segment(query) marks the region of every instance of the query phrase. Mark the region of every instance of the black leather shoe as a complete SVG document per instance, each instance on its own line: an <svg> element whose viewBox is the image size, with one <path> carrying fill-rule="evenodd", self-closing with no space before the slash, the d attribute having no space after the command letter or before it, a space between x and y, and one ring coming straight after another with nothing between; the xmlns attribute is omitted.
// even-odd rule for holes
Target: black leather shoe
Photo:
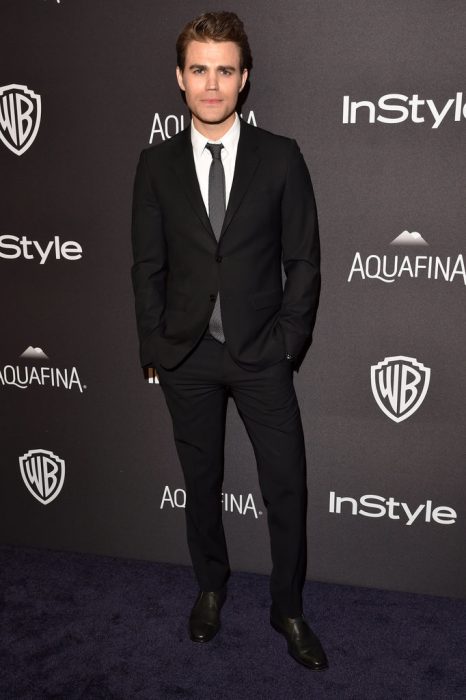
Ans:
<svg viewBox="0 0 466 700"><path fill-rule="evenodd" d="M328 668L328 663L327 658L318 638L312 631L302 615L295 618L289 618L282 615L271 607L270 623L275 630L284 636L288 644L288 653L298 662L312 670L323 670Z"/></svg>
<svg viewBox="0 0 466 700"><path fill-rule="evenodd" d="M213 638L220 628L220 611L226 599L226 588L223 588L218 591L210 591L212 592L200 591L198 596L192 609L189 620L189 634L192 641L197 642L208 642Z"/></svg>

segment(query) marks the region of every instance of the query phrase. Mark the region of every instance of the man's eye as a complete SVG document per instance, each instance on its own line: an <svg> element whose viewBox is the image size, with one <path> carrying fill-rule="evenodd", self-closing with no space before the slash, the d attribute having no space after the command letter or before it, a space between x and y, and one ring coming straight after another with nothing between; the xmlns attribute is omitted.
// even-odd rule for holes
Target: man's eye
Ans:
<svg viewBox="0 0 466 700"><path fill-rule="evenodd" d="M223 75L230 75L233 73L230 70L226 69L222 69L222 71L221 71Z"/></svg>
<svg viewBox="0 0 466 700"><path fill-rule="evenodd" d="M196 74L200 74L204 72L205 71L201 68L197 68L192 71Z"/></svg>

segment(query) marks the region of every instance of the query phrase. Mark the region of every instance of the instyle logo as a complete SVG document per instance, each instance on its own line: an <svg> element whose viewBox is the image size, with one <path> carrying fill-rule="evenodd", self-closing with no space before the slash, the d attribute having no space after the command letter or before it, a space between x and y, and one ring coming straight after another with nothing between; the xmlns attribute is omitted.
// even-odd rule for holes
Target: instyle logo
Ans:
<svg viewBox="0 0 466 700"><path fill-rule="evenodd" d="M40 449L35 449L28 452L19 458L20 471L24 482L30 493L43 505L47 505L57 497L62 489L65 477L65 461L48 450Z"/></svg>
<svg viewBox="0 0 466 700"><path fill-rule="evenodd" d="M190 118L185 119L184 114L178 115L170 114L165 116L162 116L157 111L154 115L149 138L149 144L155 142L164 141L170 138L186 128ZM239 115L248 123L257 126L255 115L253 110L250 110L248 116Z"/></svg>
<svg viewBox="0 0 466 700"><path fill-rule="evenodd" d="M410 526L417 521L430 524L449 525L456 524L457 514L455 510L448 506L441 506L433 507L433 501L429 499L413 508L404 502L396 501L394 497L386 498L382 496L371 494L364 495L359 498L336 496L335 491L330 491L329 502L329 512L333 514L349 514L372 518L378 518L387 517L392 520L398 520L405 525Z"/></svg>
<svg viewBox="0 0 466 700"><path fill-rule="evenodd" d="M405 420L417 410L425 398L430 382L431 370L413 358L402 356L387 357L382 361L371 367L371 386L374 397L381 410L392 420L397 423Z"/></svg>
<svg viewBox="0 0 466 700"><path fill-rule="evenodd" d="M222 493L221 501L225 512L235 513L241 515L252 514L256 520L263 515L262 510L257 510L252 493L236 495L227 493ZM172 491L168 485L166 485L163 492L160 507L162 509L166 506L173 508L185 508L186 502L186 493L184 489L180 488L176 488Z"/></svg>
<svg viewBox="0 0 466 700"><path fill-rule="evenodd" d="M0 385L4 387L9 386L21 389L26 389L33 387L61 389L65 389L69 391L78 390L81 394L87 387L81 380L77 369L74 365L70 368L61 368L45 365L43 362L49 359L45 353L41 348L29 346L20 356L20 359L27 360L31 360L39 364L31 366L30 364L8 364L0 368Z"/></svg>
<svg viewBox="0 0 466 700"><path fill-rule="evenodd" d="M437 129L446 120L450 122L458 122L466 118L466 106L463 102L463 92L457 92L455 96L440 104L431 99L420 99L418 94L414 94L410 97L400 93L391 93L381 96L376 103L368 100L355 101L348 95L343 96L343 114L342 118L343 124L355 124L359 122L373 124L377 122L389 124L397 124L407 121L417 124L428 123L432 129Z"/></svg>
<svg viewBox="0 0 466 700"><path fill-rule="evenodd" d="M355 280L374 280L385 283L392 284L402 277L414 279L420 278L443 281L452 283L458 281L466 285L466 269L463 254L459 254L455 256L444 256L417 254L413 256L396 254L384 255L375 254L365 255L360 252L356 252L353 259L347 282L349 283ZM404 231L392 241L389 245L404 247L412 252L429 245L420 233Z"/></svg>
<svg viewBox="0 0 466 700"><path fill-rule="evenodd" d="M37 135L41 119L41 96L35 93L24 85L10 84L0 88L0 139L11 152L19 156L29 149Z"/></svg>
<svg viewBox="0 0 466 700"><path fill-rule="evenodd" d="M59 260L74 261L82 259L82 247L77 241L61 241L60 236L55 236L44 244L42 244L38 241L29 239L24 235L20 237L8 234L0 235L0 258L7 260L15 260L21 258L27 260L32 260L42 265L51 259Z"/></svg>

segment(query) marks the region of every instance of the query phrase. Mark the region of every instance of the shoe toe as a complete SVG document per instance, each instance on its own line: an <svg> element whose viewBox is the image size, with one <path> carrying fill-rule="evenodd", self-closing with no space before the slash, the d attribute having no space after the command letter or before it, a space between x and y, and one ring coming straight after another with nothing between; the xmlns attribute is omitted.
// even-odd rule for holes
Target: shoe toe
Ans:
<svg viewBox="0 0 466 700"><path fill-rule="evenodd" d="M195 622L191 621L189 628L190 636L191 640L199 642L205 642L210 641L217 632L220 627L200 621Z"/></svg>
<svg viewBox="0 0 466 700"><path fill-rule="evenodd" d="M310 649L308 650L301 650L297 651L290 648L290 655L297 661L311 670L324 670L328 668L328 662L324 653L316 654L315 650Z"/></svg>
<svg viewBox="0 0 466 700"><path fill-rule="evenodd" d="M328 668L328 661L326 655L318 638L310 628L305 619L302 615L296 618L280 617L273 609L270 620L273 628L284 636L288 643L288 651L291 657L299 663L312 670L323 670Z"/></svg>
<svg viewBox="0 0 466 700"><path fill-rule="evenodd" d="M191 640L197 642L209 642L216 634L220 628L220 610L225 601L226 595L226 589L222 589L217 592L213 591L209 592L201 591L198 596L191 612L188 629Z"/></svg>

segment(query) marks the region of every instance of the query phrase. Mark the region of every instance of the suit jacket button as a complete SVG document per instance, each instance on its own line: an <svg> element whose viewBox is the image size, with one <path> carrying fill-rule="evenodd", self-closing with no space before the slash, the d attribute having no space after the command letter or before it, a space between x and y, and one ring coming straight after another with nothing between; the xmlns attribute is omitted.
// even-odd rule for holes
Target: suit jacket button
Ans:
<svg viewBox="0 0 466 700"><path fill-rule="evenodd" d="M216 257L216 262L221 263L223 258L221 258L223 257L219 255L217 256Z"/></svg>
<svg viewBox="0 0 466 700"><path fill-rule="evenodd" d="M210 294L210 301L215 301L216 299L216 295L214 294Z"/></svg>

